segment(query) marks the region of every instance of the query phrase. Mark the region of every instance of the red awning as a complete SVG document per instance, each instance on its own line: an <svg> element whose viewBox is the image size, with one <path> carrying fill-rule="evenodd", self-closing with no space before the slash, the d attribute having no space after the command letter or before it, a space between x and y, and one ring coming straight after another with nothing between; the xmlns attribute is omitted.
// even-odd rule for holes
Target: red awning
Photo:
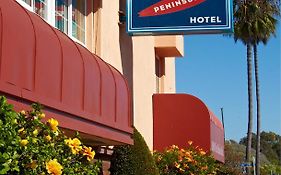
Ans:
<svg viewBox="0 0 281 175"><path fill-rule="evenodd" d="M0 94L6 95L15 106L18 109L25 107L32 102L38 101L46 107L46 111L51 117L55 117L60 121L60 125L64 128L79 131L92 141L97 140L102 144L132 143L131 135L132 133L129 91L126 81L122 75L113 67L105 62L97 56L91 53L84 47L74 42L66 35L48 24L37 15L27 10L14 1L10 0L6 1L0 0L0 7Z"/></svg>
<svg viewBox="0 0 281 175"><path fill-rule="evenodd" d="M170 146L174 144L182 148L187 146L189 141L193 141L194 145L203 148L204 150L212 153L216 160L224 162L224 130L221 122L208 108L201 100L191 95L185 94L154 94L153 97L153 106L154 128L154 149L158 150L162 150L166 147Z"/></svg>

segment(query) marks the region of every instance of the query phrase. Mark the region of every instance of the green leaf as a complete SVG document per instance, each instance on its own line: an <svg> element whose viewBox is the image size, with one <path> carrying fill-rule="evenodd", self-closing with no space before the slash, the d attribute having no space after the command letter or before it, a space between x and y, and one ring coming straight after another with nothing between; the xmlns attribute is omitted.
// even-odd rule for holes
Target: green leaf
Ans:
<svg viewBox="0 0 281 175"><path fill-rule="evenodd" d="M4 153L3 152L2 157L7 160L9 157L10 156L6 153Z"/></svg>
<svg viewBox="0 0 281 175"><path fill-rule="evenodd" d="M11 170L19 172L20 171L19 166L16 166Z"/></svg>
<svg viewBox="0 0 281 175"><path fill-rule="evenodd" d="M7 174L7 173L10 169L10 167L4 167L4 168L0 170L0 174Z"/></svg>
<svg viewBox="0 0 281 175"><path fill-rule="evenodd" d="M0 170L0 174L7 174L7 173L10 169L9 163L5 162L7 163L5 163L1 165L5 167L4 168Z"/></svg>

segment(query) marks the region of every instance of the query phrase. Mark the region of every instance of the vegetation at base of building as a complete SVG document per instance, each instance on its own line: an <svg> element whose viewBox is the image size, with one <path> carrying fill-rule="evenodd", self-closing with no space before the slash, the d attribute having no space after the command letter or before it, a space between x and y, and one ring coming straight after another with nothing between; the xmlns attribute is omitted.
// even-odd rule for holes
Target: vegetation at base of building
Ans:
<svg viewBox="0 0 281 175"><path fill-rule="evenodd" d="M114 148L113 159L112 157L110 171L112 175L159 175L159 172L155 164L154 160L150 151L144 139L141 135L137 130L138 129L134 129L133 139L134 141L134 145L116 146Z"/></svg>
<svg viewBox="0 0 281 175"><path fill-rule="evenodd" d="M110 171L112 175L179 175L208 175L242 175L242 171L238 169L228 166L218 162L211 156L201 149L192 145L191 141L186 149L180 149L174 145L162 151L164 152L154 151L153 157L143 138L139 132L135 128L133 137L134 141L134 145L116 146L114 148L114 152L112 156L111 163Z"/></svg>
<svg viewBox="0 0 281 175"><path fill-rule="evenodd" d="M41 105L37 104L32 104L32 110L28 111L15 112L12 105L8 104L5 97L1 96L0 99L0 174L7 174L14 175L18 174L25 175L23 174L38 175L46 175L50 174L55 175L67 174L68 175L98 175L101 167L100 161L93 162L93 160L95 153L90 146L88 147L82 144L78 136L75 138L67 138L58 127L58 121L52 118L47 121L46 124L40 120L45 117L45 114L41 112Z"/></svg>
<svg viewBox="0 0 281 175"><path fill-rule="evenodd" d="M191 141L189 141L189 145L185 148L181 150L178 146L172 145L171 147L167 148L162 152L155 151L154 154L154 158L159 169L160 173L160 175L181 175L179 174L186 175L208 175L217 174L217 169L218 165L213 157L207 154L203 149L196 147L193 146Z"/></svg>

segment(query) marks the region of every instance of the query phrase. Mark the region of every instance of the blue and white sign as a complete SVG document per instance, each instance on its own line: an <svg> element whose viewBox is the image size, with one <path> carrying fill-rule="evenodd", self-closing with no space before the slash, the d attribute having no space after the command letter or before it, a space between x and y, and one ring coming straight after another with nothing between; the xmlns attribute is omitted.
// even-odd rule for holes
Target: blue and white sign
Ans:
<svg viewBox="0 0 281 175"><path fill-rule="evenodd" d="M253 167L253 164L251 163L241 163L240 166L243 167Z"/></svg>
<svg viewBox="0 0 281 175"><path fill-rule="evenodd" d="M233 32L233 27L232 0L127 0L127 32L132 35L144 35L175 34L202 33L228 33Z"/></svg>

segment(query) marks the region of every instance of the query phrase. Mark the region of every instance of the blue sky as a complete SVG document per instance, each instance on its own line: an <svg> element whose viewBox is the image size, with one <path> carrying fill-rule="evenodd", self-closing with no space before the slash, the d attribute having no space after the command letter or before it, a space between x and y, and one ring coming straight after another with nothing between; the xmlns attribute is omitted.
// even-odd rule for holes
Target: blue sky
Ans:
<svg viewBox="0 0 281 175"><path fill-rule="evenodd" d="M176 58L176 75L177 93L186 93L194 95L203 100L212 111L221 119L220 107L224 107L224 112L226 139L232 139L239 141L242 137L246 136L247 130L248 105L247 86L246 47L240 42L235 43L233 38L227 37L220 35L188 35L184 36L185 54L183 58ZM280 66L281 55L280 38L280 27L278 26L277 34L276 38L272 37L266 46L260 44L258 48L259 66L261 102L261 111L262 121L261 126L263 131L272 131L281 135L281 116L280 109L281 105L280 100L281 96L280 91L280 78L281 73ZM253 127L256 133L256 120L254 119ZM256 108L254 108L254 117L256 119ZM254 107L256 103L254 97Z"/></svg>

